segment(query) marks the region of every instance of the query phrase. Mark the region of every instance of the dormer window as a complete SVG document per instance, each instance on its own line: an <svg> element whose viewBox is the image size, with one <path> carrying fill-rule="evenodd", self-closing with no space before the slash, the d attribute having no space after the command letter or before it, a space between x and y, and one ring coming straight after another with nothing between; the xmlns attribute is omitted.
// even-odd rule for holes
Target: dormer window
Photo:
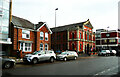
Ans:
<svg viewBox="0 0 120 77"><path fill-rule="evenodd" d="M40 32L40 40L43 40L44 38L44 33L42 32Z"/></svg>
<svg viewBox="0 0 120 77"><path fill-rule="evenodd" d="M22 30L22 38L29 39L30 39L30 31L26 30Z"/></svg>

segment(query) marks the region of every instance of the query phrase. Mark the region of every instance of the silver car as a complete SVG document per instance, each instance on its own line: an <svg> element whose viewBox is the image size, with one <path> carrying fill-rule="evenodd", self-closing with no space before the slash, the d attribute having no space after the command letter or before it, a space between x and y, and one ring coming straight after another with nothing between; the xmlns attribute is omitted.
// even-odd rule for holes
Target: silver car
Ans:
<svg viewBox="0 0 120 77"><path fill-rule="evenodd" d="M0 57L0 62L2 62L2 68L5 68L6 69L14 67L16 63L14 59L6 58Z"/></svg>
<svg viewBox="0 0 120 77"><path fill-rule="evenodd" d="M78 56L78 54L74 51L66 51L64 52L60 53L62 54L57 55L56 59L58 60L62 60L66 61L72 59L76 60Z"/></svg>
<svg viewBox="0 0 120 77"><path fill-rule="evenodd" d="M16 65L16 61L13 59L7 57L5 52L4 51L0 51L0 68L5 68L6 69L14 67Z"/></svg>
<svg viewBox="0 0 120 77"><path fill-rule="evenodd" d="M26 62L35 64L39 62L39 61L43 61L48 60L51 62L55 62L54 61L56 58L56 53L55 55L54 51L50 50L46 51L36 51L31 54L28 54L24 56L23 61L25 64Z"/></svg>

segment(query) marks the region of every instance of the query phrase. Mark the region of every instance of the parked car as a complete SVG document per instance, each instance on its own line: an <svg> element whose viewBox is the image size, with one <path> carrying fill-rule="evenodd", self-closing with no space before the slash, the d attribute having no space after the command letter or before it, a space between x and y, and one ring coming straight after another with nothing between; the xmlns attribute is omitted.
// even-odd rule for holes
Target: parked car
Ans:
<svg viewBox="0 0 120 77"><path fill-rule="evenodd" d="M36 51L31 54L28 54L24 56L23 61L24 62L26 63L27 62L35 64L39 62L40 61L42 61L49 60L51 63L54 62L55 58L56 60L56 53L55 55L54 51L50 50L46 51Z"/></svg>
<svg viewBox="0 0 120 77"><path fill-rule="evenodd" d="M6 69L14 67L16 64L15 60L13 59L0 57L0 61L2 64L2 68L5 68Z"/></svg>
<svg viewBox="0 0 120 77"><path fill-rule="evenodd" d="M0 51L0 66L3 66L1 67L6 69L14 67L16 64L15 60L13 59L8 58L5 52L6 51Z"/></svg>
<svg viewBox="0 0 120 77"><path fill-rule="evenodd" d="M98 56L109 56L110 54L110 50L101 50L98 54Z"/></svg>
<svg viewBox="0 0 120 77"><path fill-rule="evenodd" d="M114 54L115 56L117 52L115 51L117 50L110 50L110 55L114 56Z"/></svg>
<svg viewBox="0 0 120 77"><path fill-rule="evenodd" d="M76 60L78 56L78 54L74 51L66 51L64 52L60 53L62 54L57 55L56 59L58 60L62 60L66 61L72 59Z"/></svg>

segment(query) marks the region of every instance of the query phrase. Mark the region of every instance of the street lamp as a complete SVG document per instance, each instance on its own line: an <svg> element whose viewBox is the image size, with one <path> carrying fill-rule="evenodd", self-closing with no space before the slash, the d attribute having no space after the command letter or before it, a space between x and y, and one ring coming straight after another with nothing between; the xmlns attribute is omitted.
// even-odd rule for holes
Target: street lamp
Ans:
<svg viewBox="0 0 120 77"><path fill-rule="evenodd" d="M109 36L108 31L109 25L107 28L107 35L106 33L107 41L107 49L109 49L108 46L108 38Z"/></svg>
<svg viewBox="0 0 120 77"><path fill-rule="evenodd" d="M57 41L56 36L56 31L55 34L55 52L57 50L56 41ZM56 27L56 12L58 9L57 7L55 10L55 29Z"/></svg>

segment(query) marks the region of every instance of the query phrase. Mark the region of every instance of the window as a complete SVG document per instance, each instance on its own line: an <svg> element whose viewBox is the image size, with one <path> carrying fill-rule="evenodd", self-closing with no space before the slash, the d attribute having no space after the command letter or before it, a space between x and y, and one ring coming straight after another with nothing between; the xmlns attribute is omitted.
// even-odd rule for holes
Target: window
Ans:
<svg viewBox="0 0 120 77"><path fill-rule="evenodd" d="M43 40L44 38L44 33L42 32L40 32L40 40Z"/></svg>
<svg viewBox="0 0 120 77"><path fill-rule="evenodd" d="M74 50L74 44L72 44L72 50Z"/></svg>
<svg viewBox="0 0 120 77"><path fill-rule="evenodd" d="M106 34L107 37L111 36L109 35L111 34Z"/></svg>
<svg viewBox="0 0 120 77"><path fill-rule="evenodd" d="M22 38L29 39L30 39L30 31L26 30L22 30Z"/></svg>
<svg viewBox="0 0 120 77"><path fill-rule="evenodd" d="M40 46L40 50L43 50L43 43L41 43Z"/></svg>
<svg viewBox="0 0 120 77"><path fill-rule="evenodd" d="M74 39L74 33L72 33L72 39Z"/></svg>
<svg viewBox="0 0 120 77"><path fill-rule="evenodd" d="M107 43L107 40L104 40L104 43Z"/></svg>
<svg viewBox="0 0 120 77"><path fill-rule="evenodd" d="M48 33L45 33L45 40L48 41Z"/></svg>
<svg viewBox="0 0 120 77"><path fill-rule="evenodd" d="M81 32L80 34L80 40L81 38Z"/></svg>
<svg viewBox="0 0 120 77"><path fill-rule="evenodd" d="M116 42L116 40L115 39L111 39L111 40L108 41L110 42Z"/></svg>
<svg viewBox="0 0 120 77"><path fill-rule="evenodd" d="M86 39L86 31L85 33L85 41Z"/></svg>
<svg viewBox="0 0 120 77"><path fill-rule="evenodd" d="M89 32L88 30L87 36L87 40L89 40Z"/></svg>
<svg viewBox="0 0 120 77"><path fill-rule="evenodd" d="M82 45L80 43L80 51L82 47L81 48Z"/></svg>
<svg viewBox="0 0 120 77"><path fill-rule="evenodd" d="M48 44L45 44L45 50L48 50Z"/></svg>
<svg viewBox="0 0 120 77"><path fill-rule="evenodd" d="M120 40L119 38L119 42L120 44Z"/></svg>
<svg viewBox="0 0 120 77"><path fill-rule="evenodd" d="M31 48L32 50L31 46L32 47L31 44L32 43L20 43L20 49L25 52L31 52Z"/></svg>

